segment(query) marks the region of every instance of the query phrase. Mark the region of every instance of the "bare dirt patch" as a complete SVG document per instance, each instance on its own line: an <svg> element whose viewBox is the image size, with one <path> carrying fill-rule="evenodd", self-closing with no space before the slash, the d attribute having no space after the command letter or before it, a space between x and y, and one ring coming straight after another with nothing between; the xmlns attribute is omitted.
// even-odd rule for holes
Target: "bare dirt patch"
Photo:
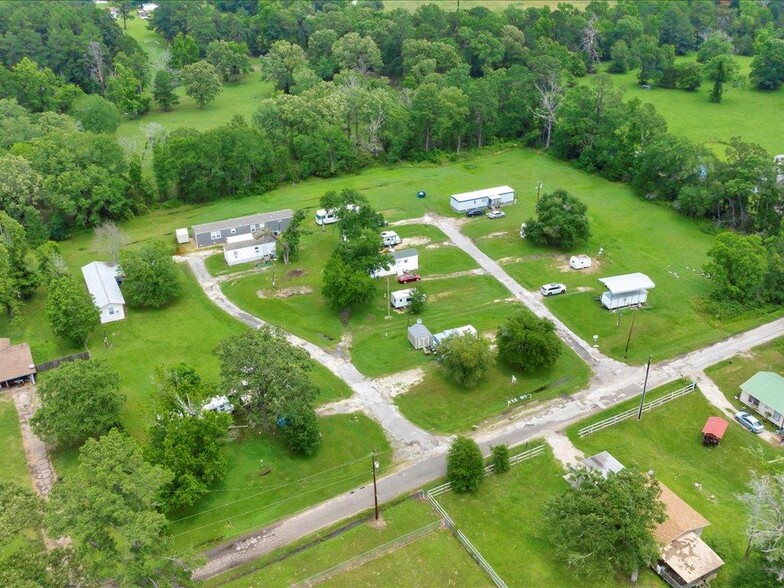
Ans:
<svg viewBox="0 0 784 588"><path fill-rule="evenodd" d="M431 239L429 237L421 236L414 236L402 238L402 246L407 247L420 245L424 245L430 243Z"/></svg>
<svg viewBox="0 0 784 588"><path fill-rule="evenodd" d="M297 278L302 276L305 274L305 270L299 269L295 269L297 270L292 270L286 273L286 277L289 278Z"/></svg>
<svg viewBox="0 0 784 588"><path fill-rule="evenodd" d="M384 395L390 397L394 397L405 392L419 382L424 378L424 371L420 368L408 370L389 376L373 380L374 386Z"/></svg>
<svg viewBox="0 0 784 588"><path fill-rule="evenodd" d="M529 258L517 257L504 257L497 260L498 265L504 265L526 261Z"/></svg>
<svg viewBox="0 0 784 588"><path fill-rule="evenodd" d="M482 237L480 238L494 238L508 236L510 233L510 231L500 231L498 232L494 232L489 234Z"/></svg>
<svg viewBox="0 0 784 588"><path fill-rule="evenodd" d="M271 292L267 290L258 290L256 293L257 297L262 298L267 298L271 297L278 298L286 298L298 295L310 294L314 291L311 286L295 286Z"/></svg>
<svg viewBox="0 0 784 588"><path fill-rule="evenodd" d="M594 291L595 290L593 287L581 286L576 288L575 287L575 291L579 293L586 292Z"/></svg>
<svg viewBox="0 0 784 588"><path fill-rule="evenodd" d="M433 243L429 245L426 246L427 249L437 249L442 247L446 247L455 246L454 242L448 241L444 241L446 242Z"/></svg>
<svg viewBox="0 0 784 588"><path fill-rule="evenodd" d="M461 271L444 274L438 274L428 275L427 278L428 280L441 279L446 279L469 276L485 275L486 273L484 269L479 268L471 270Z"/></svg>

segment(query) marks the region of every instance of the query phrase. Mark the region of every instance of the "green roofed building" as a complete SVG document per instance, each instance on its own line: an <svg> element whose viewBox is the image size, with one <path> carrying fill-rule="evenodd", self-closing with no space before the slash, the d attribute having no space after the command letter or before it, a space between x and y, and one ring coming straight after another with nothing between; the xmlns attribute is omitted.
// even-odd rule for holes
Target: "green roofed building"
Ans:
<svg viewBox="0 0 784 588"><path fill-rule="evenodd" d="M741 385L740 401L754 410L768 420L780 427L784 426L784 377L776 373L763 371L756 374Z"/></svg>

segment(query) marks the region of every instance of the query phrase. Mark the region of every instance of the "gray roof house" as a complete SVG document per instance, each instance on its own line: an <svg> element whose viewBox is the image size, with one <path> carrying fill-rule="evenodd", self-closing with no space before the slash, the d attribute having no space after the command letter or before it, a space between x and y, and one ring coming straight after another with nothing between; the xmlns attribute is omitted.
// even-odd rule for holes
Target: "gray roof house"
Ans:
<svg viewBox="0 0 784 588"><path fill-rule="evenodd" d="M265 229L269 230L276 234L285 231L293 216L293 210L287 209L279 211L259 214L196 225L192 227L193 236L196 247L205 247L220 244L224 244L229 236L255 233Z"/></svg>

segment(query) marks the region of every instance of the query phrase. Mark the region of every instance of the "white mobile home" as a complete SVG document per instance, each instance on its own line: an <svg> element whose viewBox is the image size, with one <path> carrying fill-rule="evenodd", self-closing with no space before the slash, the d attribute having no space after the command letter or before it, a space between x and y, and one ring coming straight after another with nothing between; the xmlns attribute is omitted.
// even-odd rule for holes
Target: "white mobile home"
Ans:
<svg viewBox="0 0 784 588"><path fill-rule="evenodd" d="M418 254L416 249L407 249L399 251L395 251L390 254L393 258L393 263L385 269L378 270L371 275L375 278L395 275L399 275L405 272L417 271L418 267Z"/></svg>
<svg viewBox="0 0 784 588"><path fill-rule="evenodd" d="M432 337L432 344L434 348L441 344L446 339L452 336L460 336L468 334L475 336L477 336L477 330L471 325L465 325L465 326L449 329L439 333L434 334Z"/></svg>
<svg viewBox="0 0 784 588"><path fill-rule="evenodd" d="M227 238L227 242L224 246L224 256L226 263L230 266L265 259L270 260L275 258L276 254L276 242L274 237L270 235L266 235L259 238L254 238L252 234L246 234Z"/></svg>
<svg viewBox="0 0 784 588"><path fill-rule="evenodd" d="M417 319L417 323L408 327L407 333L409 341L416 350L420 349L429 348L432 343L432 336L429 330L421 323L421 319Z"/></svg>
<svg viewBox="0 0 784 588"><path fill-rule="evenodd" d="M598 279L609 289L601 295L601 304L606 308L612 310L629 306L645 304L647 300L648 290L656 286L647 275L638 272L624 275Z"/></svg>
<svg viewBox="0 0 784 588"><path fill-rule="evenodd" d="M508 186L501 186L497 187L451 195L450 200L450 204L453 209L458 212L463 212L475 208L497 207L509 204L514 203L516 194L515 190Z"/></svg>
<svg viewBox="0 0 784 588"><path fill-rule="evenodd" d="M92 262L81 268L87 288L94 301L95 306L99 309L101 324L125 319L124 306L125 302L117 281L117 267L101 262Z"/></svg>
<svg viewBox="0 0 784 588"><path fill-rule="evenodd" d="M293 216L293 210L286 209L279 211L253 215L198 225L194 225L192 229L195 244L198 248L227 243L228 238L232 236L258 233L263 230L268 230L276 235L285 231Z"/></svg>

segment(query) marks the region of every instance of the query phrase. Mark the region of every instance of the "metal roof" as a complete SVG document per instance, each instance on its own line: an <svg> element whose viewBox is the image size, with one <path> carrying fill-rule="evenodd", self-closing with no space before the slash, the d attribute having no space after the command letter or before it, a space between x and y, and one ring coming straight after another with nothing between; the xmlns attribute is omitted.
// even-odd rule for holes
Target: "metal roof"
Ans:
<svg viewBox="0 0 784 588"><path fill-rule="evenodd" d="M695 532L688 532L667 544L662 551L662 558L669 567L688 585L705 576L714 572L725 563Z"/></svg>
<svg viewBox="0 0 784 588"><path fill-rule="evenodd" d="M259 238L255 239L250 235L247 236L251 238L241 239L224 244L224 251L229 251L242 249L250 247L254 247L263 244L276 241L274 237L270 235L266 235Z"/></svg>
<svg viewBox="0 0 784 588"><path fill-rule="evenodd" d="M408 328L408 333L412 335L417 339L424 337L430 337L432 336L430 332L423 324L419 323L415 323Z"/></svg>
<svg viewBox="0 0 784 588"><path fill-rule="evenodd" d="M586 468L598 470L605 479L609 473L617 473L624 469L623 465L607 451L602 452L584 459L582 463Z"/></svg>
<svg viewBox="0 0 784 588"><path fill-rule="evenodd" d="M599 281L605 285L612 294L616 294L630 292L645 289L655 288L655 285L647 275L638 272L629 274L605 278L600 278Z"/></svg>
<svg viewBox="0 0 784 588"><path fill-rule="evenodd" d="M482 198L488 198L502 194L515 193L514 189L505 185L492 188L483 189L470 192L460 193L451 195L451 198L459 202L467 201Z"/></svg>
<svg viewBox="0 0 784 588"><path fill-rule="evenodd" d="M116 271L115 267L106 263L95 261L82 267L81 270L83 275L89 292L92 296L97 307L102 308L109 304L125 304L124 298L116 281Z"/></svg>
<svg viewBox="0 0 784 588"><path fill-rule="evenodd" d="M728 422L720 417L712 416L708 418L708 419L702 431L703 434L709 434L714 436L718 439L721 439L726 431L728 426Z"/></svg>
<svg viewBox="0 0 784 588"><path fill-rule="evenodd" d="M4 382L16 379L36 373L30 348L27 343L23 343L15 345L10 345L10 339L0 339L0 382Z"/></svg>
<svg viewBox="0 0 784 588"><path fill-rule="evenodd" d="M236 218L196 225L192 226L194 235L201 234L213 231L222 230L243 226L284 220L293 218L293 210L289 209L267 213L262 213Z"/></svg>
<svg viewBox="0 0 784 588"><path fill-rule="evenodd" d="M405 289L394 291L391 294L392 297L397 298L402 298L410 296L411 292L412 292L413 288L408 288L410 289Z"/></svg>
<svg viewBox="0 0 784 588"><path fill-rule="evenodd" d="M757 373L745 382L740 385L741 390L749 394L770 408L780 413L784 413L784 377L772 372L762 371Z"/></svg>
<svg viewBox="0 0 784 588"><path fill-rule="evenodd" d="M397 260L412 257L417 255L417 250L412 248L410 249L406 249L398 251L394 251L390 254Z"/></svg>

